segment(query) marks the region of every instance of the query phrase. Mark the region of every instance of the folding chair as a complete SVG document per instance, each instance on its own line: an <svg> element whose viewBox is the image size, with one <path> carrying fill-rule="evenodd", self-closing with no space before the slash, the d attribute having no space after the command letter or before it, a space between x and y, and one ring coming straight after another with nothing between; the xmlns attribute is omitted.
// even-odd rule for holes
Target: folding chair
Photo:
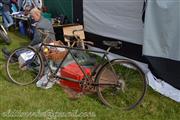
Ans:
<svg viewBox="0 0 180 120"><path fill-rule="evenodd" d="M75 45L82 47L80 48L85 48L84 45L85 34L84 33L83 25L72 25L74 26L69 26L63 27L64 41L68 43L66 44L71 47L73 47Z"/></svg>

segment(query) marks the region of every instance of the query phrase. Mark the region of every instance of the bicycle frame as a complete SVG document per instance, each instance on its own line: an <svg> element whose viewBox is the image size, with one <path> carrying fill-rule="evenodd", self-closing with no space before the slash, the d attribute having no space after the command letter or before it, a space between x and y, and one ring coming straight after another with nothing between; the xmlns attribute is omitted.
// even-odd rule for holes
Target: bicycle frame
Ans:
<svg viewBox="0 0 180 120"><path fill-rule="evenodd" d="M109 52L111 48L110 45L107 50L103 52L103 51L92 50L80 48L76 48L71 46L72 47L60 45L53 45L47 44L47 42L46 41L49 35L50 34L54 34L50 32L42 32L42 30L40 29L38 29L40 33L42 33L43 36L41 37L44 37L43 41L40 46L36 51L40 52L38 53L42 53L42 55L45 59L45 61L47 64L49 71L50 69L51 75L50 77L58 79L61 79L73 82L80 83L81 85L84 84L85 79L88 80L89 81L93 81L91 84L91 85L96 86L100 85L99 84L94 82L93 80L93 76L94 78L100 69L99 68L108 62L109 63L116 78L117 78L117 77L114 72L113 68L110 62L110 59L108 57ZM72 52L73 50L82 51L92 53L102 54L103 55L100 60L102 61L101 63L97 64L97 65L91 73L91 75L89 76L87 75L76 58L75 57ZM57 75L57 74L61 68L64 62L69 54L71 55L73 59L80 69L85 77L86 78L81 80L71 79L73 78L68 78L60 76ZM48 65L48 60L43 53L44 52L41 52L42 48L43 47L47 47L64 48L68 50L66 54L60 63L55 71L54 73L53 71L49 64ZM115 85L113 84L106 84L109 85Z"/></svg>
<svg viewBox="0 0 180 120"><path fill-rule="evenodd" d="M96 74L101 66L102 65L106 63L106 59L110 64L110 61L108 57L108 52L109 54L110 46L105 52L101 51L92 50L79 48L75 48L61 45L50 45L46 43L42 43L38 50L37 51L42 53L43 57L45 58L45 62L47 63L48 68L50 71L53 78L61 79L66 80L73 82L74 82L78 83L83 84L85 79L90 81L92 81L92 76L96 75ZM104 62L99 63L91 73L92 73L91 76L89 76L85 73L84 69L83 69L78 61L75 57L72 52L73 50L82 51L88 52L91 53L96 53L101 54L103 55L100 60ZM73 78L68 78L60 76L57 75L57 74L62 67L63 64L69 54L71 55L73 59L80 69L85 77L86 78L81 80L71 79ZM46 46L51 47L53 47L58 48L56 47L63 48L67 49L67 52L65 56L60 63L54 73L53 71L49 64L48 65L48 61L49 61L41 51L43 47L48 47ZM95 83L92 84L95 85Z"/></svg>

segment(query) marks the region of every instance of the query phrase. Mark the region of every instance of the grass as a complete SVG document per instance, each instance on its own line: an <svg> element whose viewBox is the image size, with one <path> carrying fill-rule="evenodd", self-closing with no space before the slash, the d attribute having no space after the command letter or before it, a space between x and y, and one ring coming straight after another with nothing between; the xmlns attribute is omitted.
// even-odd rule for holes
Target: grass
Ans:
<svg viewBox="0 0 180 120"><path fill-rule="evenodd" d="M70 100L66 94L65 94L60 86L56 85L53 88L46 90L38 88L33 84L26 86L19 86L9 81L6 74L5 69L5 61L1 52L0 53L0 120L38 120L59 119L67 119L73 120L78 119L82 120L87 119L97 120L101 119L106 120L112 119L113 120L130 120L134 119L139 120L179 120L180 116L180 104L164 96L163 96L149 88L146 95L144 100L143 100L142 104L133 110L129 111L123 111L115 109L108 108L101 103L98 99L96 95L89 95L83 96L77 100ZM28 45L29 41L27 37L23 37L17 32L8 32L12 40L12 44L6 47L12 50L18 47ZM0 42L0 49L6 46L1 40ZM52 117L55 113L58 117ZM80 115L75 117L69 115ZM17 116L11 116L15 114Z"/></svg>

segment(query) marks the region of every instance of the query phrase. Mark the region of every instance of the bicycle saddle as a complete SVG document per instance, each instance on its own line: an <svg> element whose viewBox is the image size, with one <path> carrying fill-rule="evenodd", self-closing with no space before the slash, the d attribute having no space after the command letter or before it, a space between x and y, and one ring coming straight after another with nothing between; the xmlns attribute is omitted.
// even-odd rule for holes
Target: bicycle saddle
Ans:
<svg viewBox="0 0 180 120"><path fill-rule="evenodd" d="M110 47L119 48L122 44L122 42L120 41L103 41L103 44Z"/></svg>

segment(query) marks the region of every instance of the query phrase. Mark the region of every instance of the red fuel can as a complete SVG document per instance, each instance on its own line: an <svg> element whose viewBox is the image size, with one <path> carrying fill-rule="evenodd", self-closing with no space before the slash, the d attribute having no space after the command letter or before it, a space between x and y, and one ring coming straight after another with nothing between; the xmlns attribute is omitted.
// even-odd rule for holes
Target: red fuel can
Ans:
<svg viewBox="0 0 180 120"><path fill-rule="evenodd" d="M79 67L76 63L72 63L68 65L62 68L61 67L60 73L62 77L71 78L76 80L80 80L79 81L83 79L85 77L83 73ZM78 83L66 80L60 80L60 83L64 86L66 86L73 89L74 90L78 92L81 92L82 90L80 84L81 83ZM91 75L91 71L90 68L83 67L81 66L85 72L86 74L90 76Z"/></svg>

